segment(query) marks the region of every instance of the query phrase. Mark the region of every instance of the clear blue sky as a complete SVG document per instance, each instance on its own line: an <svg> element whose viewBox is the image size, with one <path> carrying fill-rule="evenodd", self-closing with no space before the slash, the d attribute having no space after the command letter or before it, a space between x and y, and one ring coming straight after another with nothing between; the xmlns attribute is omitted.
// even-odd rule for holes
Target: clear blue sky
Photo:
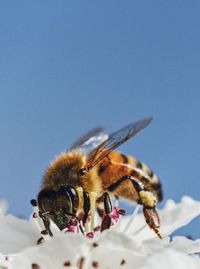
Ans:
<svg viewBox="0 0 200 269"><path fill-rule="evenodd" d="M184 195L189 195L196 199L200 199L200 174L199 170L200 152L200 30L200 1L68 1L64 0L56 1L0 1L0 128L1 132L0 147L0 197L8 199L11 213L28 216L32 209L28 201L38 193L43 172L55 155L69 147L76 137L98 124L106 125L109 133L128 123L147 116L154 116L154 121L141 134L121 147L121 151L135 156L152 167L162 180L166 199L171 197L177 201ZM200 218L186 229L179 231L200 238Z"/></svg>

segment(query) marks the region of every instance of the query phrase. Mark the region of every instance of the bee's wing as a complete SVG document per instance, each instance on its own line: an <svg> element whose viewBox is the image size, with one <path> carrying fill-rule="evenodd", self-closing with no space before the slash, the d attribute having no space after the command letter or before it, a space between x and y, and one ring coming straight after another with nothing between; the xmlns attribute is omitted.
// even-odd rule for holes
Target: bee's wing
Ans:
<svg viewBox="0 0 200 269"><path fill-rule="evenodd" d="M73 145L71 146L69 150L75 150L80 151L87 155L95 148L96 148L104 141L108 138L108 135L107 135L103 133L104 129L104 127L100 126L90 130L85 134L75 141Z"/></svg>
<svg viewBox="0 0 200 269"><path fill-rule="evenodd" d="M152 120L152 117L149 117L128 125L121 129L109 135L107 139L89 153L87 157L87 161L86 170L90 170L92 168L111 152L116 148L129 139L134 136L147 126Z"/></svg>

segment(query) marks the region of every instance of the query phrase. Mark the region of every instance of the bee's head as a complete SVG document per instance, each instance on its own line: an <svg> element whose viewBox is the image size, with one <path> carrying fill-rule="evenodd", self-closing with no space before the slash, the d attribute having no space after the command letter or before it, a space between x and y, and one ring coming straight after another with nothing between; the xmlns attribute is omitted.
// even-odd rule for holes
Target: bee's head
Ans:
<svg viewBox="0 0 200 269"><path fill-rule="evenodd" d="M76 222L76 214L78 206L78 196L76 191L74 188L70 187L61 186L58 190L55 191L49 188L45 188L40 191L38 195L38 205L40 213L40 214L46 218L50 219L57 225L60 230L62 230L68 226L68 225L73 224Z"/></svg>

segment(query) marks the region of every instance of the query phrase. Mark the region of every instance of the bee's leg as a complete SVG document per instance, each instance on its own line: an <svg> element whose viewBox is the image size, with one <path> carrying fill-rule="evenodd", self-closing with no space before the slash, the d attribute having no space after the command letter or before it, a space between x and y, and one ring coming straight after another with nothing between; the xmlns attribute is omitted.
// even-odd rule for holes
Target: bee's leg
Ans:
<svg viewBox="0 0 200 269"><path fill-rule="evenodd" d="M151 208L147 207L148 206L143 206L143 213L146 220L146 222L149 226L150 228L154 230L154 231L158 236L161 240L162 238L162 237L159 231L160 224L160 220L159 215L155 207Z"/></svg>
<svg viewBox="0 0 200 269"><path fill-rule="evenodd" d="M53 235L50 229L50 223L49 219L44 216L42 212L39 212L39 216L42 220L45 228L45 230L41 231L41 234L45 235L48 234L51 236L53 236Z"/></svg>
<svg viewBox="0 0 200 269"><path fill-rule="evenodd" d="M50 226L50 222L48 225L48 221L46 221L46 218L43 214L42 216L42 212L40 212L38 208L38 204L36 200L34 199L33 198L30 202L34 209L33 218L36 225L38 229L41 233L44 236L37 240L39 241L38 242L40 243L42 239L46 239L49 235L52 236L53 236L53 235L50 230L49 226ZM45 226L45 230L43 230L43 226L44 225ZM42 224L43 222L43 225Z"/></svg>
<svg viewBox="0 0 200 269"><path fill-rule="evenodd" d="M83 210L84 212L83 219L82 221L85 228L85 231L87 234L88 230L88 217L90 209L90 198L88 193L87 192L83 192Z"/></svg>
<svg viewBox="0 0 200 269"><path fill-rule="evenodd" d="M105 230L110 228L111 224L111 218L110 214L112 211L112 205L110 197L108 193L109 192L105 192L103 195L104 208L105 212L105 217L104 215L103 220L101 226L101 232Z"/></svg>
<svg viewBox="0 0 200 269"><path fill-rule="evenodd" d="M145 187L142 182L129 175L126 175L119 179L108 187L108 191L112 192L118 188L123 181L130 180L133 185L133 186L137 192L139 197L138 204L142 204L143 206L143 212L146 222L149 226L152 230L153 229L156 234L161 238L161 236L159 232L160 222L159 216L157 212L155 207L157 203L157 199L153 192L149 191L146 190Z"/></svg>

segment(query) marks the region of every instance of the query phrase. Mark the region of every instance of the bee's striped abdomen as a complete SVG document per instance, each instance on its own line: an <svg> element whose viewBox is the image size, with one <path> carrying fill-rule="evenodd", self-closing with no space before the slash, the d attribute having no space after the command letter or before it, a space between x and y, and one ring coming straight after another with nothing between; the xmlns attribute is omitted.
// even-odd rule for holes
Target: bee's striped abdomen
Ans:
<svg viewBox="0 0 200 269"><path fill-rule="evenodd" d="M133 177L136 170L138 174L140 174L141 175L136 178L138 178L144 183L150 184L151 188L155 191L158 197L158 201L161 201L163 198L162 186L160 182L160 181L157 176L146 164L142 163L139 161L130 156L129 159L131 163L131 159L135 161L133 162L136 162L136 168L133 169L131 173L131 174Z"/></svg>
<svg viewBox="0 0 200 269"><path fill-rule="evenodd" d="M105 189L114 183L122 177L126 175L130 175L141 181L144 185L146 189L154 192L158 196L158 201L162 201L162 191L161 184L158 178L149 167L135 159L135 158L131 156L127 156L121 153L115 151L110 153L107 157L103 159L98 168L98 174L103 182L104 189ZM129 181L120 183L114 194L127 198L131 200L137 200L137 195L133 189L132 185Z"/></svg>

